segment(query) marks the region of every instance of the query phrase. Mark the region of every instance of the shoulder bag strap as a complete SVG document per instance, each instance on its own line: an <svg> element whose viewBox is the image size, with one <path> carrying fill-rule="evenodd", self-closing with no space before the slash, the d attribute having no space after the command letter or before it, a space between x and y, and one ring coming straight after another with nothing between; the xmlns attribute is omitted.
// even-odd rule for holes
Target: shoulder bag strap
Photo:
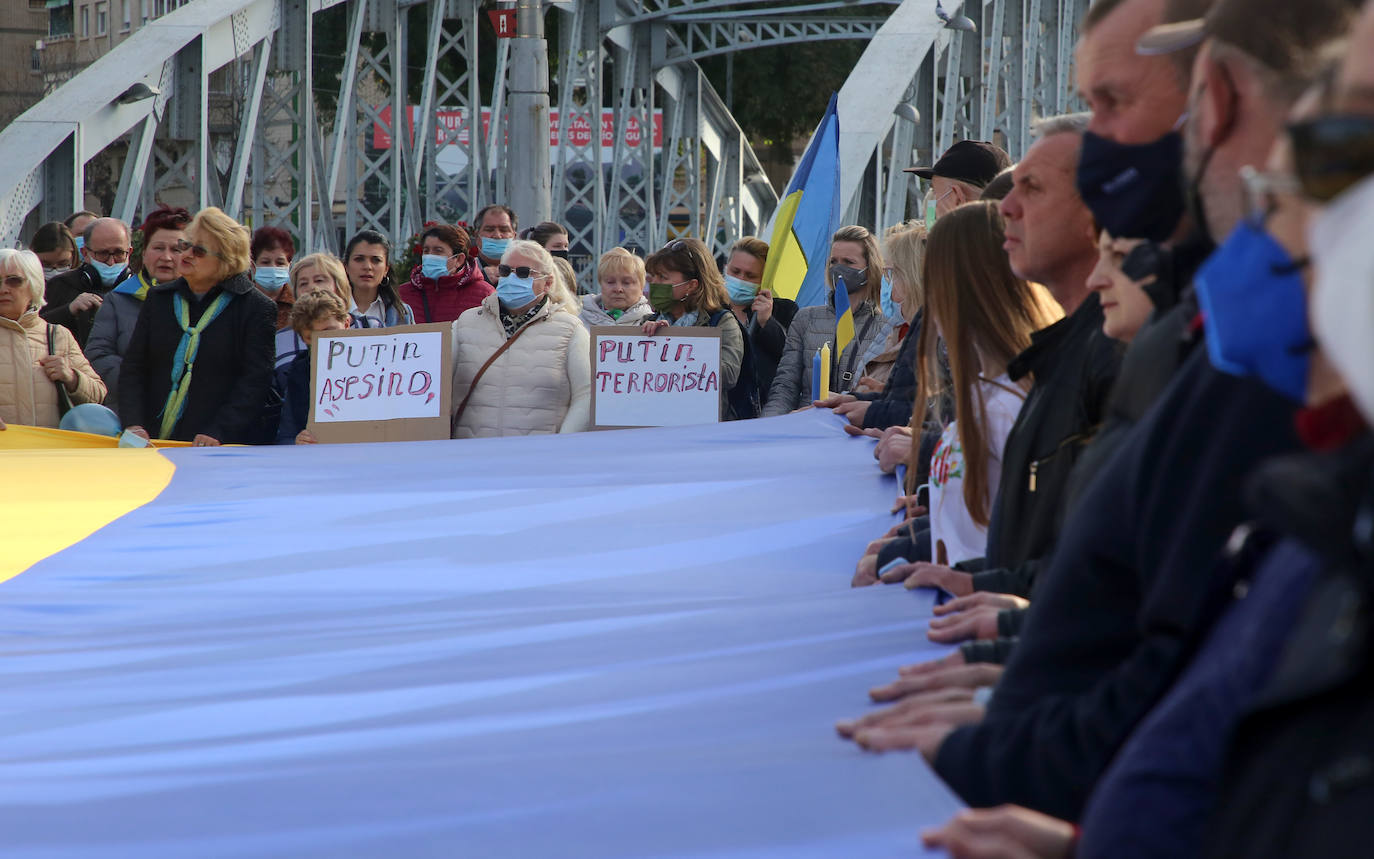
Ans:
<svg viewBox="0 0 1374 859"><path fill-rule="evenodd" d="M456 429L477 385L487 371L498 358L527 330L533 325L542 320L534 320L522 326L497 349L478 370L470 384L468 391L451 420L451 436Z"/></svg>
<svg viewBox="0 0 1374 859"><path fill-rule="evenodd" d="M54 382L58 392L58 403L59 417L63 416L73 408L69 392L61 381ZM46 330L48 356L56 355L56 347L55 326L48 322Z"/></svg>

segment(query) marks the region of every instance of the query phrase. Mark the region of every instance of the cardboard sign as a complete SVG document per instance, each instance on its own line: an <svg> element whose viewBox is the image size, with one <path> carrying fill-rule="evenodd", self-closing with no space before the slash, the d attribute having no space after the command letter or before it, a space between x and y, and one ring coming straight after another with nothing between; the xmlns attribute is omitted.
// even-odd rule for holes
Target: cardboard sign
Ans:
<svg viewBox="0 0 1374 859"><path fill-rule="evenodd" d="M318 335L311 355L312 397L308 427L320 443L449 439L450 435L452 340L451 322L377 329L354 329Z"/></svg>
<svg viewBox="0 0 1374 859"><path fill-rule="evenodd" d="M666 328L653 336L645 336L636 326L599 326L591 328L592 360L592 426L599 429L691 425L718 422L721 396L719 329L707 327Z"/></svg>

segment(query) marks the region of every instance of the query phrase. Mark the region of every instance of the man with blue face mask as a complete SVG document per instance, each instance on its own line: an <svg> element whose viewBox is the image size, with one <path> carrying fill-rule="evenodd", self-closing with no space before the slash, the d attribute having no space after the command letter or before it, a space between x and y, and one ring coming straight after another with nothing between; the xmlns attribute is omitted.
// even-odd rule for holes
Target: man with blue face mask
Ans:
<svg viewBox="0 0 1374 859"><path fill-rule="evenodd" d="M497 270L500 260L512 241L516 238L518 227L518 216L511 208L497 203L481 209L474 219L476 238L484 276L488 282L494 286L500 282L500 276Z"/></svg>
<svg viewBox="0 0 1374 859"><path fill-rule="evenodd" d="M84 231L81 266L46 282L45 305L40 314L48 322L65 326L76 336L79 345L84 348L91 331L96 314L107 294L130 275L129 262L132 251L129 228L123 222L113 218L101 218L91 222Z"/></svg>

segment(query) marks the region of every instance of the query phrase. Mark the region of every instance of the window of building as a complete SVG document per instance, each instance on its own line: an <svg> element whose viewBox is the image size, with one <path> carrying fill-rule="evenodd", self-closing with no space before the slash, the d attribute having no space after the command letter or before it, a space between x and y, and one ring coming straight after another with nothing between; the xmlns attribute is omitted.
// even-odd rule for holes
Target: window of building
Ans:
<svg viewBox="0 0 1374 859"><path fill-rule="evenodd" d="M81 7L81 29L80 33L82 38L90 38L90 7Z"/></svg>
<svg viewBox="0 0 1374 859"><path fill-rule="evenodd" d="M42 52L37 49L31 49L31 63L30 68L32 72L42 72Z"/></svg>
<svg viewBox="0 0 1374 859"><path fill-rule="evenodd" d="M99 36L105 35L108 31L108 3L102 2L96 4L95 8L96 28L96 35Z"/></svg>
<svg viewBox="0 0 1374 859"><path fill-rule="evenodd" d="M126 33L130 31L131 27L130 0L121 0L122 23L122 27L121 31Z"/></svg>
<svg viewBox="0 0 1374 859"><path fill-rule="evenodd" d="M41 11L46 10L47 7L46 0L28 0L28 9L31 10Z"/></svg>

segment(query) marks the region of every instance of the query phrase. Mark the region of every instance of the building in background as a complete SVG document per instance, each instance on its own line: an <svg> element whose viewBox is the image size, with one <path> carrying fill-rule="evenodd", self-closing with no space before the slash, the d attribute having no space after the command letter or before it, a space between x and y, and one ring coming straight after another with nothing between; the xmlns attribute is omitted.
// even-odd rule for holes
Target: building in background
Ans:
<svg viewBox="0 0 1374 859"><path fill-rule="evenodd" d="M41 47L49 32L49 0L5 0L0 6L0 56L6 59L0 63L0 127L5 126L44 95L41 59L42 53Z"/></svg>

